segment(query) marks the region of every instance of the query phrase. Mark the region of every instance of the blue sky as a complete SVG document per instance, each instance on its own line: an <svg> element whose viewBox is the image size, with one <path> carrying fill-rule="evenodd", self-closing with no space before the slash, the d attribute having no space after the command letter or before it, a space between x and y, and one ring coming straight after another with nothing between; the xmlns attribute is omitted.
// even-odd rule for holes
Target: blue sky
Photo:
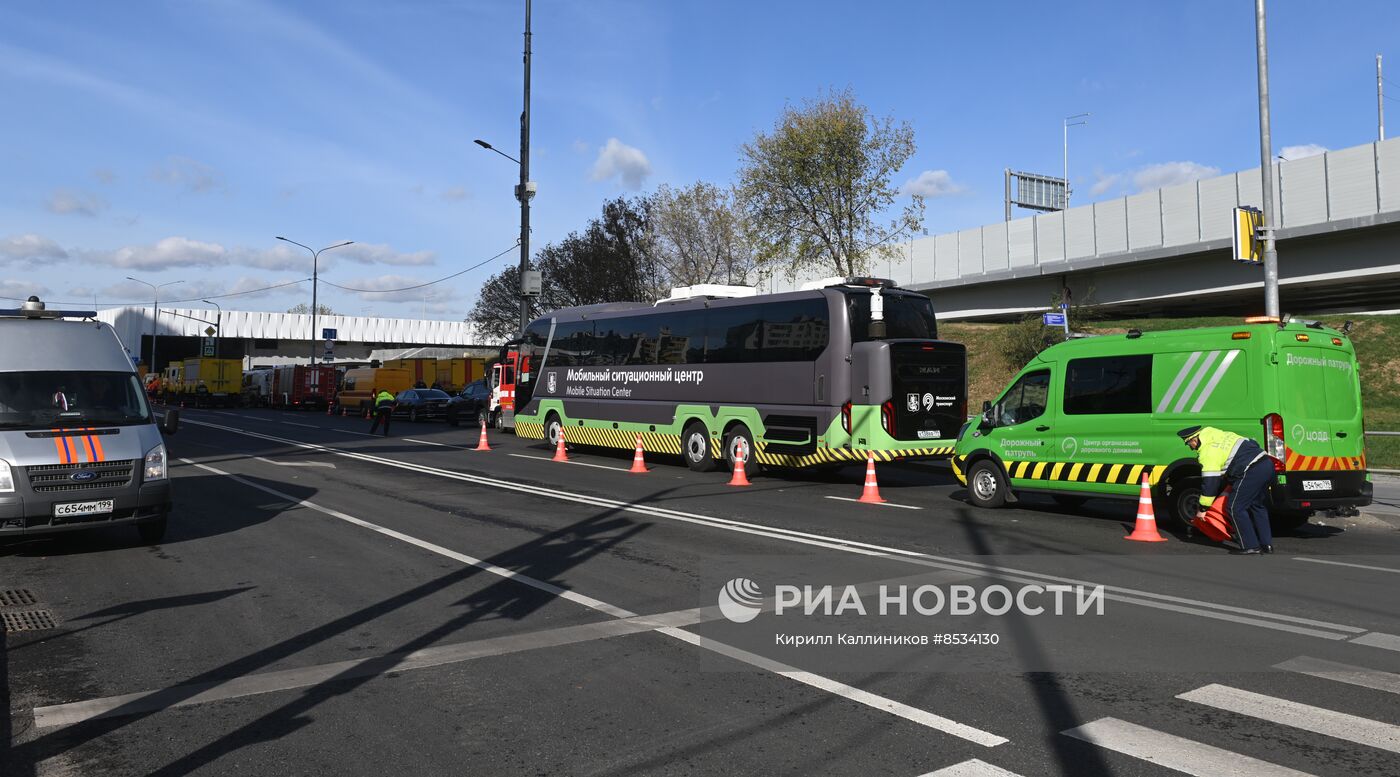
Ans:
<svg viewBox="0 0 1400 777"><path fill-rule="evenodd" d="M176 300L255 289L310 277L310 255L273 239L278 234L317 247L352 239L357 245L322 255L322 279L358 289L394 289L442 277L507 252L476 270L425 290L371 295L321 286L321 300L342 313L462 319L483 280L516 260L515 165L472 144L478 136L517 156L524 0L54 2L0 4L0 85L7 108L0 135L0 295L105 304L149 300L148 288L123 279L184 282L161 293ZM896 179L928 193L926 227L931 234L990 223L1002 216L1002 168L1059 174L1062 117L1092 111L1088 125L1071 129L1070 170L1077 204L1259 164L1252 4L1249 0L1170 2L737 2L729 0L535 0L531 167L540 190L531 213L535 248L582 227L608 198L696 182L731 183L742 143L771 128L783 106L848 86L873 113L911 123L919 149ZM1274 150L1294 155L1367 143L1376 137L1375 54L1385 54L1400 99L1400 4L1389 2L1312 3L1277 0L1268 3ZM225 309L282 310L310 299L310 283L219 299ZM1400 134L1400 100L1387 100L1397 130Z"/></svg>

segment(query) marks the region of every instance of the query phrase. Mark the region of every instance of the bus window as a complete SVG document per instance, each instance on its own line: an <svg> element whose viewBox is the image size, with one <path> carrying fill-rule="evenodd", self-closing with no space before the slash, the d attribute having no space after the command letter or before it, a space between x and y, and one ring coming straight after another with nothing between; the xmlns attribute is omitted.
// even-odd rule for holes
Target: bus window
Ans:
<svg viewBox="0 0 1400 777"><path fill-rule="evenodd" d="M886 339L937 339L936 317L930 299L922 295L883 293L886 328ZM870 293L862 291L847 292L847 304L849 312L852 342L864 342L870 339L868 331L870 320Z"/></svg>
<svg viewBox="0 0 1400 777"><path fill-rule="evenodd" d="M713 363L813 361L824 351L829 335L829 319L825 298L809 298L757 305L741 305L711 308L708 317L706 362Z"/></svg>

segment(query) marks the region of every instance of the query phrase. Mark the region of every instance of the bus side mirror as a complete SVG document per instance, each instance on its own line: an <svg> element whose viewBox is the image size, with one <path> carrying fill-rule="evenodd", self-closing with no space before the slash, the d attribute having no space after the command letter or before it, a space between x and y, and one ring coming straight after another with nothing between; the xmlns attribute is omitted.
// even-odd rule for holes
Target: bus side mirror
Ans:
<svg viewBox="0 0 1400 777"><path fill-rule="evenodd" d="M168 408L160 427L161 432L168 435L174 435L178 431L179 421L179 413L178 409Z"/></svg>

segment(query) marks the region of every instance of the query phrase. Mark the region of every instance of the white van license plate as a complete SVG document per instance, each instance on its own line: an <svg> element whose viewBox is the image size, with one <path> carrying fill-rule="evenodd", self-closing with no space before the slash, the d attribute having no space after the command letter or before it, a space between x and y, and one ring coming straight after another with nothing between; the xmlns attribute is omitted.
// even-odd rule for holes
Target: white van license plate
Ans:
<svg viewBox="0 0 1400 777"><path fill-rule="evenodd" d="M1303 480L1302 487L1304 491L1328 491L1332 490L1332 483L1330 479L1328 480Z"/></svg>
<svg viewBox="0 0 1400 777"><path fill-rule="evenodd" d="M54 517L67 517L111 513L114 509L114 500L98 500L85 502L63 503L54 505L53 510Z"/></svg>

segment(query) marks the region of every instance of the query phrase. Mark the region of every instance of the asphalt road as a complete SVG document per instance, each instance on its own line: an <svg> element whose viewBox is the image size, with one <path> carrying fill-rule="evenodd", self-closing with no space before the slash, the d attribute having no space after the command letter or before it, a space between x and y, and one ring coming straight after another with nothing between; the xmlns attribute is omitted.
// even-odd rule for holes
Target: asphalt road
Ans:
<svg viewBox="0 0 1400 777"><path fill-rule="evenodd" d="M1124 542L1136 505L1097 499L1072 512L1035 499L998 512L969 508L945 466L930 464L881 466L882 505L858 504L862 469L757 477L749 488L727 486L727 473L694 474L675 462L654 461L648 474L627 474L630 454L575 450L570 464L552 462L543 447L493 433L491 453L474 452L477 430L395 422L393 437L370 437L360 420L267 411L185 411L181 432L169 439L178 506L164 543L146 548L129 527L0 544L0 590L22 602L0 610L47 610L54 628L7 633L0 676L9 703L3 775L341 774L346 775L1048 775L1400 775L1400 533L1383 520L1345 527L1316 524L1276 539L1274 556L1239 557L1166 531L1167 543ZM761 602L720 605L720 590L737 577L752 580ZM1003 590L1044 612L997 614ZM959 589L980 603L973 614L950 614ZM935 615L920 613L936 591L948 599Z"/></svg>

